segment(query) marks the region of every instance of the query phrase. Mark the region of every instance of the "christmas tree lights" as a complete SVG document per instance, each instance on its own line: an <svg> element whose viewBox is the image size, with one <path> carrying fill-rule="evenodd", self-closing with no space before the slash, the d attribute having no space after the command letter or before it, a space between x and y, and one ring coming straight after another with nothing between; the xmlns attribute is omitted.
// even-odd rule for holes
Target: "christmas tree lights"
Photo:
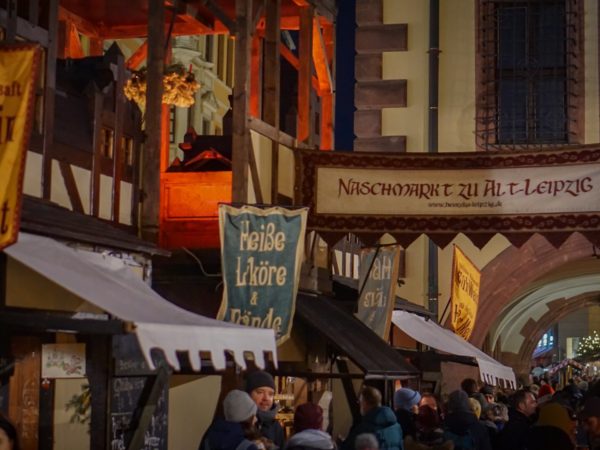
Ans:
<svg viewBox="0 0 600 450"><path fill-rule="evenodd" d="M595 329L591 335L580 339L577 349L577 354L580 356L588 356L600 353L600 337Z"/></svg>

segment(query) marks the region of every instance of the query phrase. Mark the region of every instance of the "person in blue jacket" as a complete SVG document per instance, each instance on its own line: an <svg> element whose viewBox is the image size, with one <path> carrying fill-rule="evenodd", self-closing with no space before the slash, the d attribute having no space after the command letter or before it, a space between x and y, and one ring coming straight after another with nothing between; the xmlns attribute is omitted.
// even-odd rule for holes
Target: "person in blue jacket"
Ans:
<svg viewBox="0 0 600 450"><path fill-rule="evenodd" d="M359 398L360 411L362 416L361 421L352 428L348 436L342 445L341 450L354 450L356 437L361 434L366 433L370 433L374 434L379 444L379 450L403 450L403 433L401 427L398 423L394 411L390 408L381 404L382 400L381 393L375 387L366 386L361 391Z"/></svg>
<svg viewBox="0 0 600 450"><path fill-rule="evenodd" d="M260 450L251 437L254 431L254 425L256 422L256 416L257 408L256 404L246 392L239 390L232 390L226 396L223 401L223 406L224 418L217 418L210 426L198 450Z"/></svg>

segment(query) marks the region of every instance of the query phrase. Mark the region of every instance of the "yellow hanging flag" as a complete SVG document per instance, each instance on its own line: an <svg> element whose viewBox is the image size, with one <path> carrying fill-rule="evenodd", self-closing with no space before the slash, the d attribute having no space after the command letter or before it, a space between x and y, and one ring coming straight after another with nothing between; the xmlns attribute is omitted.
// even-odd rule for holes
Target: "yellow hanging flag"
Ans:
<svg viewBox="0 0 600 450"><path fill-rule="evenodd" d="M480 288L480 282L481 274L479 270L461 250L458 246L454 246L452 278L451 295L451 324L453 329L456 334L468 340L474 328L477 314Z"/></svg>
<svg viewBox="0 0 600 450"><path fill-rule="evenodd" d="M35 91L40 55L40 47L36 44L17 44L13 45L0 45L0 250L15 242L19 231L23 181L26 157L33 118Z"/></svg>

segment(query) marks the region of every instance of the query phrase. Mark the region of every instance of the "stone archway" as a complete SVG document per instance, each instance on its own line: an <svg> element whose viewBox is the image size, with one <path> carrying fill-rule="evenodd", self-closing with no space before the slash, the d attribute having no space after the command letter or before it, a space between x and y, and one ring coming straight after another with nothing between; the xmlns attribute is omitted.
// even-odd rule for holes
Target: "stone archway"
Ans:
<svg viewBox="0 0 600 450"><path fill-rule="evenodd" d="M498 355L500 360L514 369L518 377L521 375L525 376L529 373L531 357L540 339L543 335L551 326L577 310L600 304L600 292L590 292L569 298L564 298L555 300L546 304L549 310L537 320L530 319L521 329L519 334L525 338L517 353L509 352L503 352Z"/></svg>
<svg viewBox="0 0 600 450"><path fill-rule="evenodd" d="M557 250L540 235L533 235L520 249L513 246L507 248L488 264L482 270L479 308L475 327L469 342L481 348L491 327L502 312L512 302L519 290L550 271L570 262L592 256L593 252L592 244L582 235L575 233Z"/></svg>

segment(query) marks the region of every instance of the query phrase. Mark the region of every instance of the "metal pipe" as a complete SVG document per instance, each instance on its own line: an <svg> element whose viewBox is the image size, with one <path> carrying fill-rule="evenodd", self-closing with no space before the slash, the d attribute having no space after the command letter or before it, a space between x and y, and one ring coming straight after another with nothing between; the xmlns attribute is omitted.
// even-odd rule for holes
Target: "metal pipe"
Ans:
<svg viewBox="0 0 600 450"><path fill-rule="evenodd" d="M439 0L430 0L429 19L429 55L428 124L428 153L438 153L438 102L439 80ZM429 238L428 247L428 309L435 314L436 321L438 317L438 249L436 244Z"/></svg>

